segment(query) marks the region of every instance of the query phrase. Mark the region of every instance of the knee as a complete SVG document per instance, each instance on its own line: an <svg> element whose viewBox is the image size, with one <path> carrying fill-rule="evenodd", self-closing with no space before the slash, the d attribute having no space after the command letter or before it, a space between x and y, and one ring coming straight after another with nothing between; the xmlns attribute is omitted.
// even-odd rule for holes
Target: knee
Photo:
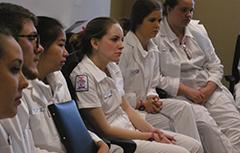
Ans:
<svg viewBox="0 0 240 153"><path fill-rule="evenodd" d="M203 147L201 143L202 142L200 142L196 140L194 140L192 144L192 148L190 150L191 153L203 153L204 151L203 152Z"/></svg>
<svg viewBox="0 0 240 153"><path fill-rule="evenodd" d="M204 135L205 134L213 131L213 126L215 125L209 125L211 124L202 121L198 121L196 122L198 130L200 135Z"/></svg>

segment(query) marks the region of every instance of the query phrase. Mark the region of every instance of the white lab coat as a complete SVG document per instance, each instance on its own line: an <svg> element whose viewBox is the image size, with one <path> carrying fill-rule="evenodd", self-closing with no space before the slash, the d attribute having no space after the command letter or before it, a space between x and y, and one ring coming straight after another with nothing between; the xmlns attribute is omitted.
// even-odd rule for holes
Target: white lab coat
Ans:
<svg viewBox="0 0 240 153"><path fill-rule="evenodd" d="M36 113L40 110L45 110L43 109L38 109L45 104L41 102L39 105L35 105L36 99L40 101L40 96L45 101L47 96L39 95L38 91L39 87L44 86L46 90L40 91L45 93L50 92L48 87L38 80L39 81L35 80L33 84L31 82L28 88L24 90L24 94L23 96L21 105L18 107L18 111L17 115L13 118L9 119L4 119L0 120L0 153L52 153L56 152L59 153L64 151L61 145L58 137L56 137L57 133L55 127L52 123L52 119L48 119L50 114L47 113L48 117L43 112ZM51 82L53 87L65 94L58 97L56 94L57 100L67 100L71 99L68 91L64 91L64 87L58 83L65 84L65 81L60 72L56 72L56 73L49 75L48 78ZM31 115L29 114L29 110L26 101L31 99L31 94L34 95L34 101L28 104L33 107L30 111ZM89 132L95 142L102 140L94 134L95 133ZM40 84L40 86L35 89L32 89L34 83L36 86ZM50 152L49 150L44 150L43 148L47 149L54 150L54 152ZM31 126L33 126L35 130L30 129ZM41 114L43 118L38 118ZM26 93L31 93L30 95L26 95ZM35 117L32 113L35 112ZM38 117L36 117L36 114L38 114ZM46 135L47 132L50 135ZM33 140L34 136L36 138ZM47 94L50 96L50 93ZM34 91L32 93L30 91ZM41 149L38 147L42 147Z"/></svg>
<svg viewBox="0 0 240 153"><path fill-rule="evenodd" d="M186 48L190 51L192 58L189 60L179 45L180 43L176 35L172 31L167 22L165 17L161 23L160 34L155 38L155 42L158 46L160 53L160 70L163 75L163 79L160 79L160 83L159 85L171 95L177 98L186 100L190 102L186 97L176 95L179 87L180 82L181 82L193 88L197 89L202 86L203 86L209 81L216 83L218 87L205 105L208 112L204 113L201 111L201 107L193 104L193 108L196 114L196 118L197 122L204 122L210 125L217 134L217 136L221 137L223 143L213 146L217 146L221 147L225 145L225 149L219 149L222 150L229 150L226 152L233 152L229 140L237 151L240 152L240 115L235 106L233 98L230 92L222 85L221 81L223 73L223 67L221 64L219 59L216 54L213 46L205 30L200 26L195 23L191 23L186 27L184 40L186 44ZM221 130L228 138L224 137L219 131ZM221 129L217 128L218 125ZM209 112L211 114L205 114ZM217 150L220 148L214 148Z"/></svg>
<svg viewBox="0 0 240 153"><path fill-rule="evenodd" d="M118 127L130 130L135 130L135 129L128 117L126 113L122 110L121 105L122 101L122 97L124 93L122 75L120 70L118 66L114 63L109 63L107 66L108 70L110 73L111 77L109 77L101 70L86 56L85 56L81 62L76 66L70 75L71 80L73 84L76 88L76 92L78 100L78 104L80 108L95 108L100 107L102 108L108 122L112 126ZM139 140L132 140L136 142L137 146L135 153L160 153L167 152L178 153L189 152L185 149L187 149L192 153L202 153L201 147L199 142L189 137L179 134L165 131L170 135L174 136L177 145L166 144L154 142ZM183 146L183 148L178 146Z"/></svg>
<svg viewBox="0 0 240 153"><path fill-rule="evenodd" d="M66 82L61 72L57 71L48 75L47 78L49 85L37 79L29 81L29 86L24 90L23 95L23 101L27 103L29 111L29 123L32 133L34 140L35 146L49 151L61 153L66 152L61 142L56 128L49 112L48 111L48 105L53 103L64 102L71 100L70 94L68 90Z"/></svg>
<svg viewBox="0 0 240 153"><path fill-rule="evenodd" d="M125 95L130 102L133 108L135 108L137 99L145 100L147 96L152 95L157 95L156 90L159 80L160 75L159 68L159 61L158 57L159 52L157 46L150 39L148 46L148 51L144 50L140 42L134 33L130 31L127 34L124 39L124 48L119 62L119 66L123 75ZM163 103L163 107L160 113L155 114L151 114L144 111L138 111L145 119L154 126L160 128L164 128L172 126L176 132L184 134L192 137L200 141L200 138L198 132L191 105L183 101L178 100L174 99L162 99ZM187 122L189 126L184 126Z"/></svg>
<svg viewBox="0 0 240 153"><path fill-rule="evenodd" d="M1 131L0 138L0 152L3 153L48 153L47 151L38 149L34 145L33 139L30 128L29 127L28 121L29 117L29 113L26 104L22 102L18 108L18 112L16 116L12 118L0 120L0 133Z"/></svg>

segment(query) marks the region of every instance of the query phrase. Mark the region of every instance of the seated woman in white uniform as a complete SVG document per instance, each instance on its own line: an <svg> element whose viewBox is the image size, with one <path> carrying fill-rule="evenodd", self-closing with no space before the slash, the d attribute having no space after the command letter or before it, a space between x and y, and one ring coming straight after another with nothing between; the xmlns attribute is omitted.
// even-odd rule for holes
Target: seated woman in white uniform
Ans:
<svg viewBox="0 0 240 153"><path fill-rule="evenodd" d="M192 104L195 113L197 123L199 123L204 126L208 126L210 129L199 134L204 135L205 139L202 143L206 146L207 152L213 153L218 152L227 153L240 152L240 115L234 104L234 100L231 94L221 82L223 74L223 67L205 30L202 26L194 22L190 22L192 18L195 4L195 0L165 0L164 7L164 17L161 23L160 31L155 42L158 46L160 53L160 70L164 77L161 83L163 89L167 91L170 95L178 99L183 99Z"/></svg>
<svg viewBox="0 0 240 153"><path fill-rule="evenodd" d="M29 86L24 92L23 97L23 101L27 103L30 114L29 123L31 132L32 132L34 143L36 147L46 151L47 152L66 153L65 149L61 143L58 133L53 121L48 112L47 106L52 103L63 102L71 100L70 94L68 90L66 82L61 72L59 71L65 62L68 55L65 45L66 38L63 30L63 26L56 20L52 18L46 17L38 17L38 24L36 27L41 39L40 43L44 48L44 52L40 55L38 66L37 66L39 74L37 79L29 81ZM104 153L108 153L108 147L102 140L92 133L91 134L96 143L100 147L99 152Z"/></svg>
<svg viewBox="0 0 240 153"><path fill-rule="evenodd" d="M0 119L10 118L15 116L17 112L17 106L21 103L20 101L22 94L22 90L27 87L28 84L26 79L23 75L22 71L23 59L23 55L22 50L18 43L17 42L10 33L5 27L0 26L0 83L1 81L0 88L0 98L1 96L0 105ZM13 153L13 151L8 144L12 142L8 139L10 138L5 128L0 123L0 152L3 153Z"/></svg>
<svg viewBox="0 0 240 153"><path fill-rule="evenodd" d="M138 0L133 5L130 17L130 30L124 38L124 49L122 50L122 54L120 58L119 65L123 76L125 96L130 103L132 107L136 109L145 119L147 121L155 127L165 129L173 129L175 132L187 135L194 138L200 142L200 139L191 105L189 103L175 99L160 99L156 91L158 84L160 75L159 68L159 60L158 56L159 52L157 47L152 40L158 33L160 26L160 21L162 17L162 9L160 3L154 0ZM188 126L185 126L187 122Z"/></svg>
<svg viewBox="0 0 240 153"><path fill-rule="evenodd" d="M163 131L152 126L142 119L139 115L128 103L123 97L124 93L122 76L119 68L115 62L118 62L123 48L123 31L119 24L113 19L106 17L100 17L94 19L89 22L84 30L78 34L74 48L79 49L80 58L82 58L81 62L76 66L70 75L71 80L75 88L79 107L82 111L83 115L97 134L113 137L128 139L132 139L137 143L136 153L190 153L200 153L202 150L200 143L196 140L190 137L171 132Z"/></svg>

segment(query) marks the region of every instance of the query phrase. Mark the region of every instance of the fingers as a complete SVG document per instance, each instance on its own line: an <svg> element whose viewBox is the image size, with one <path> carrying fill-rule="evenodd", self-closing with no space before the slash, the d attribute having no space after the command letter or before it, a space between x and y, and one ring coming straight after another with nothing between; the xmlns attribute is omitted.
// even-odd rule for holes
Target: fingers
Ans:
<svg viewBox="0 0 240 153"><path fill-rule="evenodd" d="M173 137L168 137L162 133L154 133L154 140L158 142L170 144L175 144L175 139L171 138Z"/></svg>

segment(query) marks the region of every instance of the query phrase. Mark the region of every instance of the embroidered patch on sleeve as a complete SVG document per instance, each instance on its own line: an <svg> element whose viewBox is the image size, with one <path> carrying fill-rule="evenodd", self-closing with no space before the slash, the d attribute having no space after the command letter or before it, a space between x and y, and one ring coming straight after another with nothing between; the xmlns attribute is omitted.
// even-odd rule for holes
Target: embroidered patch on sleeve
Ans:
<svg viewBox="0 0 240 153"><path fill-rule="evenodd" d="M75 81L75 91L78 92L88 91L89 90L88 83L88 77L85 75L77 75Z"/></svg>

